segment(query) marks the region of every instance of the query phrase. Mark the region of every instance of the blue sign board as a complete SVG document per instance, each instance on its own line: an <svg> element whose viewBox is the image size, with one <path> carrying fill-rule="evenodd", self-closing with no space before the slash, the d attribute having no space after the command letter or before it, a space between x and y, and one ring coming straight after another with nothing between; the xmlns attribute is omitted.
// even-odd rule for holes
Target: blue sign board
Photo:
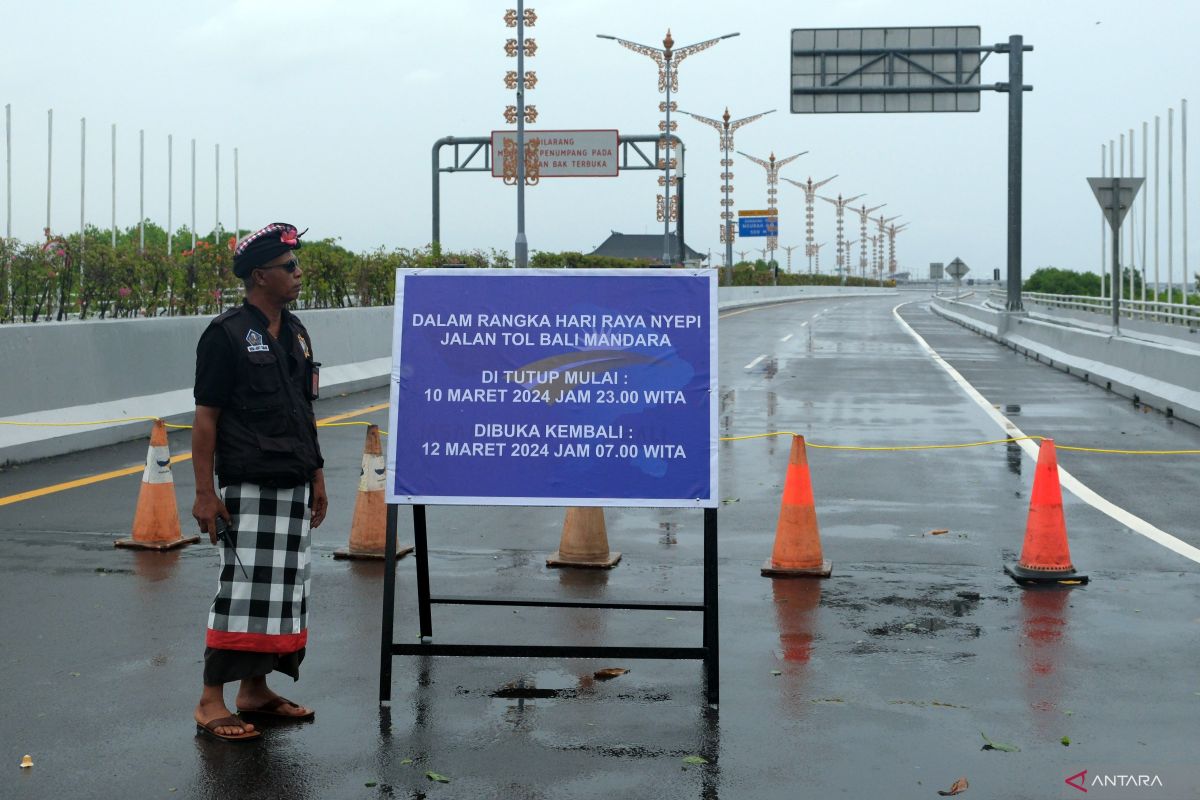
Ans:
<svg viewBox="0 0 1200 800"><path fill-rule="evenodd" d="M759 237L778 236L778 216L744 216L739 218L739 237Z"/></svg>
<svg viewBox="0 0 1200 800"><path fill-rule="evenodd" d="M561 270L501 269L415 270L397 270L388 459L388 502L414 504L716 507L717 492L716 272L672 269Z"/></svg>

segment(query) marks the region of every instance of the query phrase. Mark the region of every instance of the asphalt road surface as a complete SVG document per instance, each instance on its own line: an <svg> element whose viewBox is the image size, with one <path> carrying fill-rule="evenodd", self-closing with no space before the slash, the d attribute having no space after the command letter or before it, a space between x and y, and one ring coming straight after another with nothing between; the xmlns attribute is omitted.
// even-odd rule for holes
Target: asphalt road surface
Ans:
<svg viewBox="0 0 1200 800"><path fill-rule="evenodd" d="M1076 795L1063 779L1083 769L1167 770L1195 763L1199 706L1200 567L1133 528L1150 526L1200 546L1195 510L1200 482L1197 456L1131 456L1059 452L1060 465L1138 523L1131 527L1067 493L1064 499L1073 560L1093 581L1068 590L1033 591L1017 587L1000 570L1022 546L1033 461L1013 445L908 452L809 450L825 555L833 560L834 576L823 581L762 578L758 569L771 550L789 447L787 436L720 444L721 705L707 709L700 663L396 657L392 707L376 705L382 566L332 560L332 550L345 544L357 485L363 427L322 430L331 500L329 520L315 533L310 645L298 685L278 675L272 686L318 711L313 724L270 728L260 743L237 747L196 737L191 714L199 692L204 622L216 579L217 553L206 543L166 554L114 550L111 540L128 534L141 473L0 505L0 760L0 798L667 798L930 797L965 776L974 798L1050 798ZM896 319L901 316L994 407L1028 434L1052 436L1060 445L1128 449L1200 449L1200 430L1027 359L932 315L916 296L800 302L725 314L720 329L721 436L793 430L815 444L882 446L967 443L1004 437L1002 430ZM544 557L558 546L561 509L430 508L432 586L458 594L664 600L700 598L703 516L691 510L608 509L609 542L625 556L611 573L546 569ZM436 641L529 644L699 645L699 618L686 612L436 607ZM0 499L143 462L145 444L130 443L0 471ZM398 566L396 639L417 636L412 558ZM382 390L320 401L323 418L387 402ZM181 515L191 528L192 467L185 461L174 469ZM1200 797L1200 768L1191 767L1191 784L1147 797ZM604 666L632 670L609 682L592 680ZM981 734L1020 751L982 750ZM356 417L388 427L386 410ZM174 434L172 453L187 452L187 434ZM401 540L412 540L408 515L401 508ZM34 768L16 766L29 752Z"/></svg>

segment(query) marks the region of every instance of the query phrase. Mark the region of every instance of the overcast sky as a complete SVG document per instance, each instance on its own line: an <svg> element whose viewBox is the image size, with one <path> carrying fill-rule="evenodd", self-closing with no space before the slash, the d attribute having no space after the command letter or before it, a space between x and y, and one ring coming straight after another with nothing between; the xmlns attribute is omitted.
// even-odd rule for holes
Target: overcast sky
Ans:
<svg viewBox="0 0 1200 800"><path fill-rule="evenodd" d="M189 140L198 141L197 227L210 231L214 222L214 143L221 146L221 222L233 227L232 149L240 148L242 228L283 220L357 248L425 245L430 235L430 147L441 135L480 136L505 126L501 112L512 100L501 79L516 63L503 55L505 2L462 0L417 3L394 0L262 0L89 3L47 1L7 5L0 59L0 104L11 104L13 117L13 235L29 240L40 236L46 205L46 110L54 109L53 227L72 232L79 223L80 117L87 117L86 219L106 228L110 217L110 125L118 125L117 223L135 225L138 214L138 129L146 135L146 216L163 225L167 215L166 135L175 135L174 221L190 221ZM778 112L737 132L736 148L761 157L810 151L781 173L798 180L840 175L828 188L881 204L912 226L897 239L901 267L924 273L927 263L961 257L978 276L1005 264L1007 95L986 91L979 114L789 114L790 29L812 27L979 25L986 44L1020 33L1036 50L1025 55L1025 121L1024 262L1026 274L1043 265L1095 269L1100 259L1100 216L1084 179L1099 173L1100 145L1133 127L1140 174L1142 122L1162 116L1161 269L1166 272L1166 113L1181 102L1200 73L1200 49L1193 40L1200 15L1194 2L998 2L831 0L821 3L693 0L530 3L537 12L538 55L527 62L540 81L527 98L538 107L540 128L616 128L628 134L657 132L659 100L654 63L594 34L658 43L669 25L679 46L738 30L741 35L686 60L680 67L679 108L717 118L727 105L735 118L774 108ZM613 179L547 180L527 193L530 249L589 251L612 231L656 233L654 173L630 172ZM511 248L515 233L515 192L487 174L443 175L443 243L450 248ZM682 117L678 132L688 146L686 239L697 250L719 252L719 139L713 130ZM733 169L736 207L762 208L767 195L763 170L739 157ZM803 194L786 183L780 186L781 244L803 244ZM832 205L817 207L817 241L835 239ZM984 65L984 84L1007 80L1007 56L995 55ZM1175 264L1181 264L1181 206L1177 198ZM1187 199L1194 221L1200 186ZM1194 266L1200 240L1188 252Z"/></svg>

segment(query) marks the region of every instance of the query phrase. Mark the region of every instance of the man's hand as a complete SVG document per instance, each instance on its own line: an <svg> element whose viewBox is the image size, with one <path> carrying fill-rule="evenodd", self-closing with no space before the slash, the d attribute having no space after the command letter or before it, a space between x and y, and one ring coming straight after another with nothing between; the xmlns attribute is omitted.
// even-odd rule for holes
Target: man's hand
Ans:
<svg viewBox="0 0 1200 800"><path fill-rule="evenodd" d="M207 533L212 544L217 544L216 525L216 517L222 517L232 528L232 518L226 507L214 491L202 492L198 491L192 513L199 525L201 532Z"/></svg>
<svg viewBox="0 0 1200 800"><path fill-rule="evenodd" d="M326 491L323 470L317 470L312 481L311 514L311 528L318 528L326 517L328 506L328 499Z"/></svg>

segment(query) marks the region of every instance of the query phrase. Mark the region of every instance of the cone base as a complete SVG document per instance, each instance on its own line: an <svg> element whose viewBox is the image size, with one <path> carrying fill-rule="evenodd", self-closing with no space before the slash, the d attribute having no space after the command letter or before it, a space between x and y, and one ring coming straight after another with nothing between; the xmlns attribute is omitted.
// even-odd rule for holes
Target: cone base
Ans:
<svg viewBox="0 0 1200 800"><path fill-rule="evenodd" d="M1019 584L1052 584L1056 583L1070 585L1089 583L1089 577L1072 569L1060 571L1053 571L1031 570L1016 564L1004 565L1004 572Z"/></svg>
<svg viewBox="0 0 1200 800"><path fill-rule="evenodd" d="M761 569L761 575L768 577L809 577L826 578L831 576L832 568L832 560L822 560L820 568L799 569L778 567L774 565L771 559L766 559Z"/></svg>
<svg viewBox="0 0 1200 800"><path fill-rule="evenodd" d="M622 554L618 552L611 552L604 558L588 560L562 556L561 551L556 551L547 558L546 563L548 567L574 567L596 569L611 569L620 561Z"/></svg>
<svg viewBox="0 0 1200 800"><path fill-rule="evenodd" d="M354 551L348 548L342 548L334 550L333 557L337 560L374 560L381 561L385 559L386 554L366 551ZM398 546L396 553L396 559L398 560L413 552L414 547L411 545Z"/></svg>
<svg viewBox="0 0 1200 800"><path fill-rule="evenodd" d="M193 536L191 537L183 537L177 540L162 542L145 542L132 539L122 539L114 541L114 546L119 548L160 551L166 551L197 543L201 540L199 536Z"/></svg>

